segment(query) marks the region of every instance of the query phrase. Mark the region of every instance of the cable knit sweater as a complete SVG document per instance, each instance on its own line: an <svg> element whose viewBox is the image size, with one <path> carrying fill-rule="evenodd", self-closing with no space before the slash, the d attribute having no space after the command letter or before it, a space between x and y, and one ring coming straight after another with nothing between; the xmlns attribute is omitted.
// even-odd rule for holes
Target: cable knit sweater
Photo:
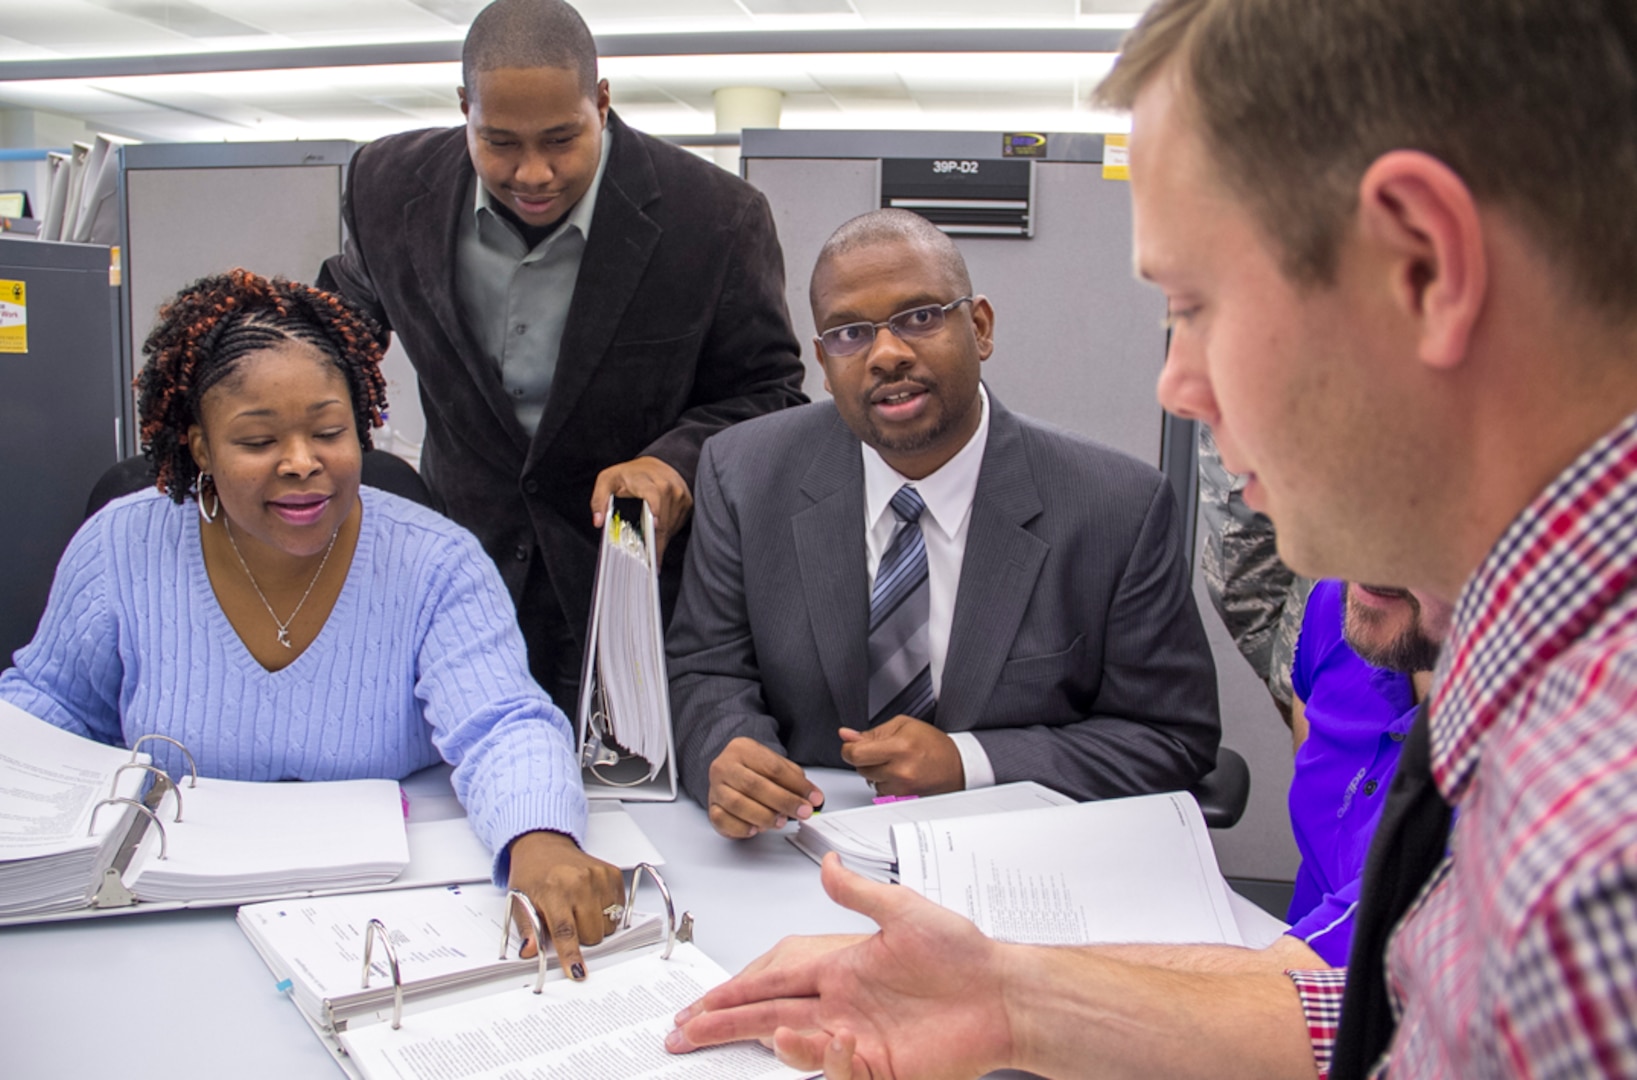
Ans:
<svg viewBox="0 0 1637 1080"><path fill-rule="evenodd" d="M467 530L414 503L366 486L360 536L343 588L319 636L292 664L270 673L252 657L219 607L203 564L196 507L150 491L115 500L82 525L61 559L37 634L0 677L0 697L64 729L110 744L127 745L146 733L166 734L188 746L203 775L257 781L398 778L444 759L453 765L453 785L479 837L496 854L496 882L508 874L504 845L526 831L551 828L583 842L586 810L567 718L530 679L511 601L491 560ZM174 776L185 775L185 761L167 744L150 742L157 763Z"/></svg>

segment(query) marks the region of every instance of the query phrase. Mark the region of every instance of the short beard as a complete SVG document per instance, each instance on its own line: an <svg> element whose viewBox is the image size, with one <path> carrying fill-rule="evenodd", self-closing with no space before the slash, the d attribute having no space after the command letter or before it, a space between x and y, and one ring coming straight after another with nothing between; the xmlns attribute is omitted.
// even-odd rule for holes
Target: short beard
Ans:
<svg viewBox="0 0 1637 1080"><path fill-rule="evenodd" d="M1422 628L1422 609L1414 595L1406 592L1402 596L1411 607L1411 620L1409 628L1379 646L1363 645L1354 640L1354 634L1348 632L1353 619L1352 608L1344 602L1343 631L1348 644L1361 659L1375 667L1407 674L1433 670L1436 666L1441 649L1441 643L1430 638ZM1368 622L1372 617L1366 614L1362 619Z"/></svg>
<svg viewBox="0 0 1637 1080"><path fill-rule="evenodd" d="M870 407L869 392L864 397L864 418L869 431L869 444L874 448L896 454L907 455L919 453L932 447L945 438L962 423L967 412L956 414L944 408L935 424L920 433L907 433L902 436L890 436L880 430L875 421ZM928 396L936 399L939 404L947 406L947 400L941 395L938 383L918 382ZM973 405L978 400L974 394Z"/></svg>

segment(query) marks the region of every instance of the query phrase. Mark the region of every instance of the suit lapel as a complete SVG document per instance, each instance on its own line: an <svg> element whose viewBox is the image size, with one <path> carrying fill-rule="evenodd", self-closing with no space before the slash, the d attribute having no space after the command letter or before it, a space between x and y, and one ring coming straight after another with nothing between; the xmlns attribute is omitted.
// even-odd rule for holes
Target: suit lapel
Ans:
<svg viewBox="0 0 1637 1080"><path fill-rule="evenodd" d="M605 137L613 140L564 330L550 396L530 449L526 469L539 461L562 430L611 343L661 237L660 227L642 209L661 195L651 158L639 139L611 112Z"/></svg>
<svg viewBox="0 0 1637 1080"><path fill-rule="evenodd" d="M410 260L419 281L421 298L431 311L432 320L449 338L472 383L520 452L528 445L497 371L483 354L460 312L456 287L456 244L461 213L472 213L473 175L463 137L444 153L420 169L417 176L424 190L405 203L402 217Z"/></svg>
<svg viewBox="0 0 1637 1080"><path fill-rule="evenodd" d="M861 727L866 722L868 663L867 659L868 605L863 528L863 468L859 443L838 415L820 447L799 488L812 503L794 515L792 525L803 594L820 662L840 723Z"/></svg>
<svg viewBox="0 0 1637 1080"><path fill-rule="evenodd" d="M1024 451L1019 423L991 394L989 432L975 494L937 708L937 727L947 731L965 731L974 727L990 697L1028 606L1049 546L1024 528L1044 509Z"/></svg>

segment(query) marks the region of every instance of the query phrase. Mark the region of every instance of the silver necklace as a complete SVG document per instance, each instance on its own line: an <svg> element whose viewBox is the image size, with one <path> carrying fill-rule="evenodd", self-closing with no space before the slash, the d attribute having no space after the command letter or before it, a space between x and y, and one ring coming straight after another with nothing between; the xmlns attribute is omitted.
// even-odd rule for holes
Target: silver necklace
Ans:
<svg viewBox="0 0 1637 1080"><path fill-rule="evenodd" d="M224 526L230 543L240 564L258 597L275 623L278 643L288 650L293 648L288 635L289 628L306 602L323 571L339 535L340 525L333 531L328 546L316 572L288 619L280 620L249 568L240 551L233 536L230 521L224 517Z"/></svg>

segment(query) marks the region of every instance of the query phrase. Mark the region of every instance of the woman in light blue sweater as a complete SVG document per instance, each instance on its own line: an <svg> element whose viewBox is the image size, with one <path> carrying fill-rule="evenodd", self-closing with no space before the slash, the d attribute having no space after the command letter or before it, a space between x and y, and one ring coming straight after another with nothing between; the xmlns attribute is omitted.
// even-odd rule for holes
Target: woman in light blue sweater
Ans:
<svg viewBox="0 0 1637 1080"><path fill-rule="evenodd" d="M580 851L587 811L567 719L530 678L512 603L489 557L466 529L407 500L360 485L361 457L385 405L374 326L342 300L313 288L238 271L199 281L166 305L144 348L148 360L138 381L143 445L156 470L156 489L114 501L86 522L63 555L37 635L0 677L0 697L67 730L114 745L154 732L180 740L208 776L264 781L399 777L444 759L475 830L495 854L495 879L526 891L540 909L566 971L583 978L579 940L595 944L613 925L603 909L622 900L619 870ZM165 746L154 754L171 774L180 776L180 757Z"/></svg>

